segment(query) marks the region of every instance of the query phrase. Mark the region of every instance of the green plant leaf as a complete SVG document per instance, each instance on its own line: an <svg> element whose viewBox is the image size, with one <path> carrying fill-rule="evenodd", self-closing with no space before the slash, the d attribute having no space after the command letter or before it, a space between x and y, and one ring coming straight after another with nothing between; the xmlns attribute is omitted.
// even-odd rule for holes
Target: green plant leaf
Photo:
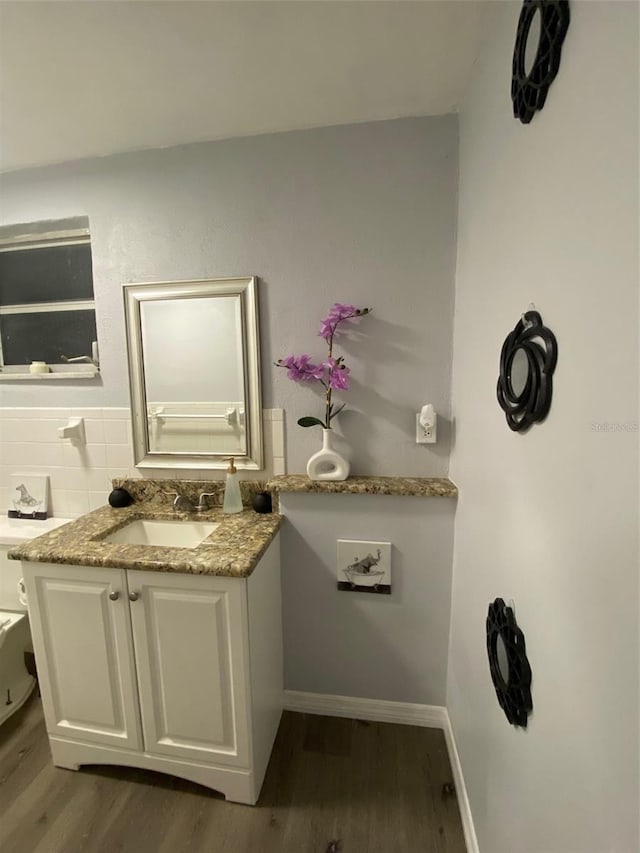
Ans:
<svg viewBox="0 0 640 853"><path fill-rule="evenodd" d="M325 426L323 422L317 418L309 416L301 418L297 421L298 425L305 428L315 426L319 426L323 427Z"/></svg>
<svg viewBox="0 0 640 853"><path fill-rule="evenodd" d="M332 420L336 416L346 407L346 403L344 403L339 406L332 412L330 416L330 420Z"/></svg>

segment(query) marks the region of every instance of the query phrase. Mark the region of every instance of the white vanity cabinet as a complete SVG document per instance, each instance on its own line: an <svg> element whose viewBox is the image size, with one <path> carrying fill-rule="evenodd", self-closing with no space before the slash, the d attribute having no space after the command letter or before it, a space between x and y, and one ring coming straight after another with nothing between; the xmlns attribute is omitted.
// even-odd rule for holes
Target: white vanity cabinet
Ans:
<svg viewBox="0 0 640 853"><path fill-rule="evenodd" d="M249 578L87 567L44 563L23 563L40 685L54 764L75 769L87 763L125 764L174 774L221 791L230 800L252 804L257 801L282 712L282 652L279 543L277 535Z"/></svg>
<svg viewBox="0 0 640 853"><path fill-rule="evenodd" d="M137 749L142 746L137 701L136 672L126 591L126 572L116 569L23 563L23 568L40 686L49 734L100 744Z"/></svg>
<svg viewBox="0 0 640 853"><path fill-rule="evenodd" d="M249 766L249 716L245 660L246 645L247 601L243 581L221 577L215 578L130 571L128 575L130 609L138 674L138 687L145 748L156 754L240 766Z"/></svg>

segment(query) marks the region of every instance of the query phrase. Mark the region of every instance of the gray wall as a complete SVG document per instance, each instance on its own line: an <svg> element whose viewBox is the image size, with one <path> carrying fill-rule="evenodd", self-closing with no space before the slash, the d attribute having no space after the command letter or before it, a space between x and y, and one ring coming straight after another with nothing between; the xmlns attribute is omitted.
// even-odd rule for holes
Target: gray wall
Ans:
<svg viewBox="0 0 640 853"><path fill-rule="evenodd" d="M354 380L339 426L351 448L354 472L398 475L439 474L448 471L450 390L457 169L457 120L451 116L393 121L270 135L116 156L0 176L0 224L88 213L92 232L98 329L102 366L101 382L67 387L26 384L0 387L0 402L5 405L76 406L126 405L128 396L121 285L126 282L250 275L260 276L264 404L287 409L289 471L303 471L308 457L320 446L319 431L296 428L295 421L304 414L322 414L322 400L307 387L292 384L271 362L293 351L324 355L324 342L317 335L319 320L335 300L370 306L375 310L344 343ZM416 447L414 414L424 402L433 402L442 415L437 446Z"/></svg>
<svg viewBox="0 0 640 853"><path fill-rule="evenodd" d="M495 4L492 31L461 114L459 237L454 353L455 444L451 474L461 489L456 521L451 642L447 700L482 853L631 853L638 848L638 4L574 2L560 70L543 109L527 127L512 119L508 79L520 3ZM550 417L524 435L510 432L494 396L500 345L532 300L558 338L559 352ZM533 713L526 731L509 726L498 705L485 660L484 621L488 603L497 596L514 600L533 672Z"/></svg>
<svg viewBox="0 0 640 853"><path fill-rule="evenodd" d="M293 690L439 705L445 705L447 651L449 627L453 533L455 503L453 499L382 496L324 495L283 495L281 501L286 520L282 530L284 639L286 644L285 687ZM392 591L390 596L337 591L336 582L337 539L392 542Z"/></svg>
<svg viewBox="0 0 640 853"><path fill-rule="evenodd" d="M448 469L457 163L457 118L445 117L393 121L265 136L126 155L0 176L1 221L7 223L87 213L91 222L102 377L100 383L69 386L0 385L0 403L15 406L109 406L129 403L121 288L123 282L255 274L260 276L264 405L286 408L288 470L301 472L320 444L319 429L303 430L294 423L302 414L322 414L322 400L307 387L293 384L271 362L293 351L324 355L324 342L317 335L319 320L334 301L348 301L375 309L343 344L355 378L339 426L351 448L355 473L398 475L444 474ZM312 497L286 498L287 524L283 533L284 620L287 688L291 689L444 704L454 501L392 497ZM334 562L337 538L388 539L394 543L394 590L391 597L337 593ZM415 411L432 401L440 415L437 445L415 446Z"/></svg>

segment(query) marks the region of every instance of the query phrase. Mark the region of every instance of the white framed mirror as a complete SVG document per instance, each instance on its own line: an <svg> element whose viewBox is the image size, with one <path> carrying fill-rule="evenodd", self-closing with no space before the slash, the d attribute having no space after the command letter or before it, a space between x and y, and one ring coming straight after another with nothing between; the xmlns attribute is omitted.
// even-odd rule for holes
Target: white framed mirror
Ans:
<svg viewBox="0 0 640 853"><path fill-rule="evenodd" d="M244 469L261 469L263 465L262 412L259 354L259 334L256 277L123 285L124 295L135 464L139 468L225 469L230 456L235 457L237 467Z"/></svg>

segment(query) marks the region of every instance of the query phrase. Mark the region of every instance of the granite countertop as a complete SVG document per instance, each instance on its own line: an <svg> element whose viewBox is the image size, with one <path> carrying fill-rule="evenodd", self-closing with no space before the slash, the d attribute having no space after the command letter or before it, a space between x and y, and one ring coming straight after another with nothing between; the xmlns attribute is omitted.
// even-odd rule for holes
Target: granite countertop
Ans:
<svg viewBox="0 0 640 853"><path fill-rule="evenodd" d="M312 481L305 475L293 474L274 477L267 483L266 488L275 492L362 494L373 495L389 495L435 497L455 497L459 494L456 485L448 478L426 477L405 477L371 476L350 477L343 481Z"/></svg>
<svg viewBox="0 0 640 853"><path fill-rule="evenodd" d="M250 509L231 515L223 515L219 508L196 514L176 512L171 508L146 503L135 503L127 508L117 509L106 506L9 550L8 558L26 561L108 567L149 571L202 574L244 578L250 575L282 524L282 516L278 514L259 514ZM103 541L104 537L136 519L162 520L187 519L202 522L216 522L220 526L194 549L108 543Z"/></svg>

